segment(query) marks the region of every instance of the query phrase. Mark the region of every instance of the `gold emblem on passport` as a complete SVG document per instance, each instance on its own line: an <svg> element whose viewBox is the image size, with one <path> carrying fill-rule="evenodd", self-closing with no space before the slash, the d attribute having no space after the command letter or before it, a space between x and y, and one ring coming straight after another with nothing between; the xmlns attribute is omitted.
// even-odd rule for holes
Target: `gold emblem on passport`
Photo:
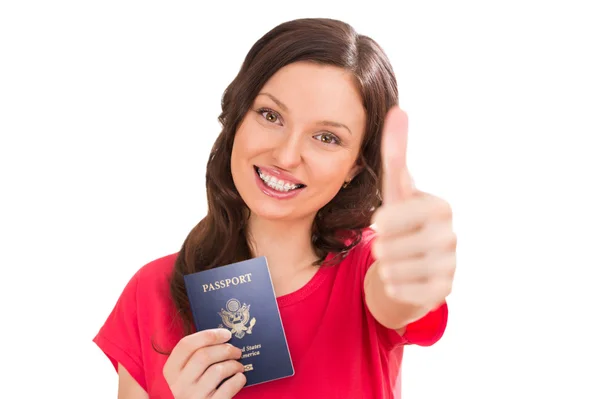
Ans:
<svg viewBox="0 0 600 399"><path fill-rule="evenodd" d="M223 324L218 326L221 328L226 327L230 329L232 334L240 339L244 337L245 334L252 334L252 330L256 322L255 318L250 319L250 312L249 314L250 305L244 304L242 305L239 300L232 298L227 301L226 306L226 310L222 309L218 313L221 317Z"/></svg>

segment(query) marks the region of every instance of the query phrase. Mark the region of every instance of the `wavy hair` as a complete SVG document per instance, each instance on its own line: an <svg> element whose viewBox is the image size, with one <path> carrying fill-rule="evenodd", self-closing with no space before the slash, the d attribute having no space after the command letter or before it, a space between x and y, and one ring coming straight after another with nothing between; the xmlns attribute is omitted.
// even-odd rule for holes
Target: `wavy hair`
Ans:
<svg viewBox="0 0 600 399"><path fill-rule="evenodd" d="M378 44L367 36L360 35L348 24L337 20L318 18L308 18L285 22L275 27L256 42L247 55L236 77L225 90L222 99L222 111L218 119L223 128L211 150L206 169L207 214L191 231L185 240L178 255L170 282L170 293L177 312L176 320L182 320L185 336L195 331L184 282L184 275L252 258L247 236L248 209L235 187L231 172L231 154L236 131L262 87L279 69L294 62L307 61L339 67L352 73L362 98L366 116L365 134L357 161L361 167L360 173L326 205L318 211L312 226L312 245L319 259L314 265L323 266L328 253L335 254L331 263L339 262L361 239L361 230L370 225L373 212L381 205L381 180L382 170L380 148L382 127L387 111L398 102L397 84L390 62Z"/></svg>

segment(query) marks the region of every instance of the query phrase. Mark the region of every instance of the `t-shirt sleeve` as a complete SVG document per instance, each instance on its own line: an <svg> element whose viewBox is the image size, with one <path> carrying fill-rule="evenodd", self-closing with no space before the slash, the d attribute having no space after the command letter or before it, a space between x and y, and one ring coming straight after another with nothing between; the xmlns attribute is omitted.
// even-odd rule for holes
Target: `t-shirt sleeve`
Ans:
<svg viewBox="0 0 600 399"><path fill-rule="evenodd" d="M125 287L108 317L92 341L101 349L111 362L116 371L118 371L118 363L121 363L142 388L146 389L146 384L142 360L140 336L138 321L138 293L139 271L130 280Z"/></svg>
<svg viewBox="0 0 600 399"><path fill-rule="evenodd" d="M408 324L405 329L402 335L396 331L388 328L375 321L378 333L383 342L390 348L399 344L408 345L413 344L421 346L431 346L441 339L445 331L448 318L448 307L445 301L440 306L432 310L423 317ZM364 238L364 245L362 245L360 257L364 272L363 277L363 282L367 270L373 265L374 261L371 252L371 246L376 233L369 231Z"/></svg>

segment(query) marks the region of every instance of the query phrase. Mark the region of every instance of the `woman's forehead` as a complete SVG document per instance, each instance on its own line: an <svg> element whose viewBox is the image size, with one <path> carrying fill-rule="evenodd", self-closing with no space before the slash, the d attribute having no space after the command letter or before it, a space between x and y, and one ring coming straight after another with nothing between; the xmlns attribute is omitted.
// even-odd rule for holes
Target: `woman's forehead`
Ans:
<svg viewBox="0 0 600 399"><path fill-rule="evenodd" d="M307 62L298 62L283 67L268 80L257 97L256 101L271 101L292 118L297 118L332 121L346 125L353 131L360 131L364 126L366 117L362 98L356 85L354 77L350 72L338 67Z"/></svg>

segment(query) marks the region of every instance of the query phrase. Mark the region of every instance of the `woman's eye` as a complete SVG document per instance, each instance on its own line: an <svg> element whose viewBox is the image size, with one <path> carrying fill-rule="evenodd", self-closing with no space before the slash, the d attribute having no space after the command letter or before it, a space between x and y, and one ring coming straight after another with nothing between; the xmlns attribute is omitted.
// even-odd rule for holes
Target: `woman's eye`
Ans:
<svg viewBox="0 0 600 399"><path fill-rule="evenodd" d="M334 135L330 133L323 133L316 136L314 137L318 140L326 144L340 144L340 140Z"/></svg>
<svg viewBox="0 0 600 399"><path fill-rule="evenodd" d="M267 110L261 109L263 110L259 110L260 113L268 122L273 123L277 123L279 120L278 114L273 111Z"/></svg>

